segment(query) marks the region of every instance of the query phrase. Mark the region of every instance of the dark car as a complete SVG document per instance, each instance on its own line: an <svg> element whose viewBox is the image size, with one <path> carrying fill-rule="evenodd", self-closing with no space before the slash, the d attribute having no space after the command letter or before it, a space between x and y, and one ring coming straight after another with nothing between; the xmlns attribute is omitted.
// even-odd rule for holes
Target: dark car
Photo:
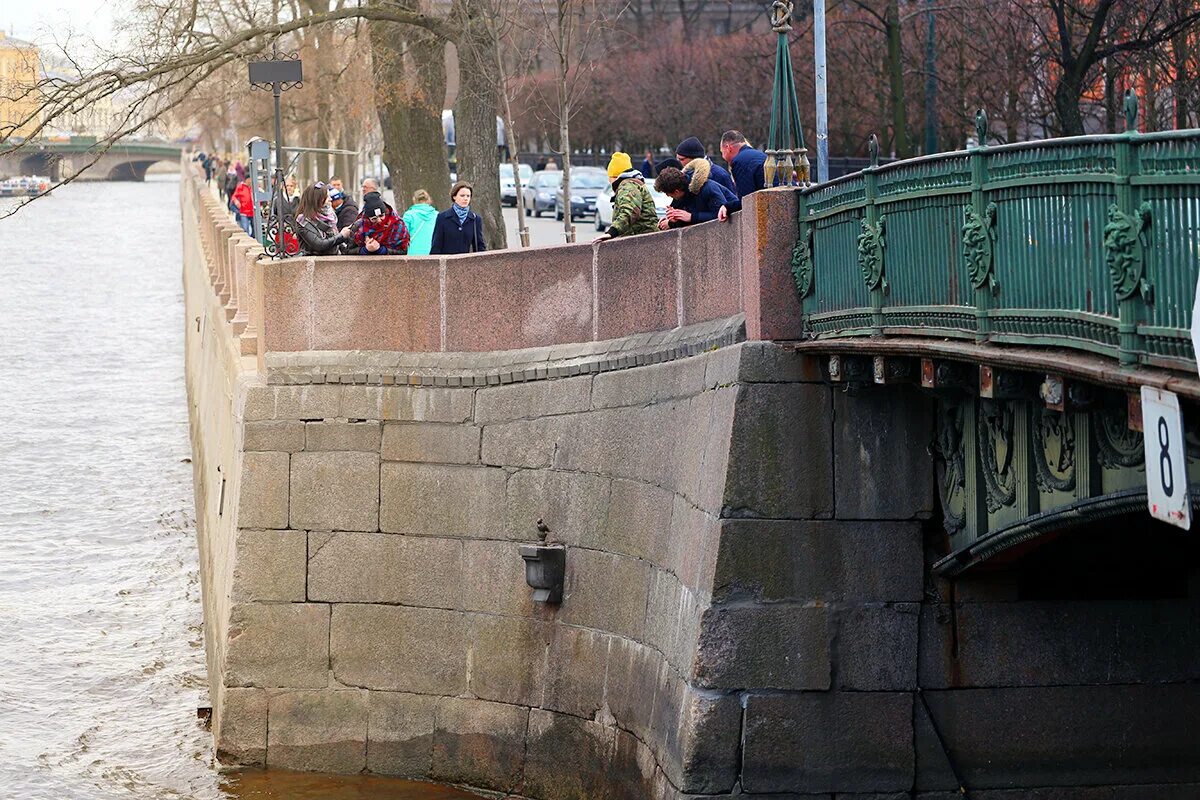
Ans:
<svg viewBox="0 0 1200 800"><path fill-rule="evenodd" d="M597 197L608 184L607 175L604 170L586 167L572 170L570 186L570 212L572 220L595 214ZM563 220L565 203L563 190L560 185L555 202L555 215L558 220Z"/></svg>
<svg viewBox="0 0 1200 800"><path fill-rule="evenodd" d="M556 203L556 192L562 184L562 172L555 170L551 171L543 170L534 173L528 183L523 186L522 190L523 200L526 216L540 217L544 211L554 211Z"/></svg>

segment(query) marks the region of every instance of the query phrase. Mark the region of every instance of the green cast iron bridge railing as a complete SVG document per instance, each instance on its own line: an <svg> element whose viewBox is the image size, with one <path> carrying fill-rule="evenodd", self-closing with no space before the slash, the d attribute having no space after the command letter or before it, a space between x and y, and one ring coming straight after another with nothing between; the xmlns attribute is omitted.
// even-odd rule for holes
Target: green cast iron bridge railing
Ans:
<svg viewBox="0 0 1200 800"><path fill-rule="evenodd" d="M799 203L799 237L793 257L793 273L802 304L806 337L816 340L870 335L932 337L1070 348L1117 358L1121 364L1193 370L1195 356L1188 333L1200 264L1200 130L1137 134L1135 98L1126 96L1127 133L1055 139L997 146L980 146L877 166L802 191ZM987 118L981 111L976 122L980 143L987 140Z"/></svg>

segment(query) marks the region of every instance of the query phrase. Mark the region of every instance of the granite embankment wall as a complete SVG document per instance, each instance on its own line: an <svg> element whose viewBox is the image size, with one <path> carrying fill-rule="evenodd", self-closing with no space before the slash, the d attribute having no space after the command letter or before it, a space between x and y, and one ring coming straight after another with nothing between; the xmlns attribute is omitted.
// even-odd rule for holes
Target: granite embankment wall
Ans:
<svg viewBox="0 0 1200 800"><path fill-rule="evenodd" d="M336 259L254 262L251 245L184 177L188 358L208 652L218 752L227 763L424 777L537 800L762 796L774 800L951 800L962 782L980 800L1180 800L1197 796L1200 753L1188 730L1200 709L1196 586L1175 599L1029 599L1011 571L936 582L927 570L941 543L933 517L931 400L912 388L830 386L816 362L756 336L790 337L786 300L762 300L763 287L785 285L789 241L775 242L769 212L751 204L739 225L660 235L674 265L673 305L604 287L607 244L479 256L478 334L455 316L474 272L455 273L449 259ZM719 242L725 236L741 244L723 274L739 301L691 302L681 242ZM567 550L566 590L560 606L533 604L518 546L537 540L539 521ZM521 277L524 267L573 271L563 285L587 284L568 306ZM535 314L552 305L554 319L586 319L565 343ZM512 292L485 274L493 257L508 265ZM409 307L422 323L426 353L413 344ZM424 295L404 289L426 269Z"/></svg>

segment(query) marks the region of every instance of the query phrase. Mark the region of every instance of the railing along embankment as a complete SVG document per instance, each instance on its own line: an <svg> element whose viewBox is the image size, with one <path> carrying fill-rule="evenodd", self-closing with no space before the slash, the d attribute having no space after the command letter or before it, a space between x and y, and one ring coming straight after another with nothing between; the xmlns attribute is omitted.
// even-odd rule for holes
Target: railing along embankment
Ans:
<svg viewBox="0 0 1200 800"><path fill-rule="evenodd" d="M866 336L947 338L992 343L1058 347L1116 358L1122 364L1193 370L1195 361L1188 330L1200 263L1200 130L1085 136L970 149L875 166L801 192L800 235L793 263L807 337L824 340Z"/></svg>

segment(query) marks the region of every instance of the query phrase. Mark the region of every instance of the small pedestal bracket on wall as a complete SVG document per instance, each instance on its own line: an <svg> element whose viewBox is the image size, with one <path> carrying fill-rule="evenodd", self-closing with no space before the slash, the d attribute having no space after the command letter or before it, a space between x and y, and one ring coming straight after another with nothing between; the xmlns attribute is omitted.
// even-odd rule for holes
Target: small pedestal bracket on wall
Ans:
<svg viewBox="0 0 1200 800"><path fill-rule="evenodd" d="M519 552L525 563L525 571L527 584L534 589L533 600L540 603L558 604L562 602L565 574L565 547L561 545L530 545L520 545Z"/></svg>

